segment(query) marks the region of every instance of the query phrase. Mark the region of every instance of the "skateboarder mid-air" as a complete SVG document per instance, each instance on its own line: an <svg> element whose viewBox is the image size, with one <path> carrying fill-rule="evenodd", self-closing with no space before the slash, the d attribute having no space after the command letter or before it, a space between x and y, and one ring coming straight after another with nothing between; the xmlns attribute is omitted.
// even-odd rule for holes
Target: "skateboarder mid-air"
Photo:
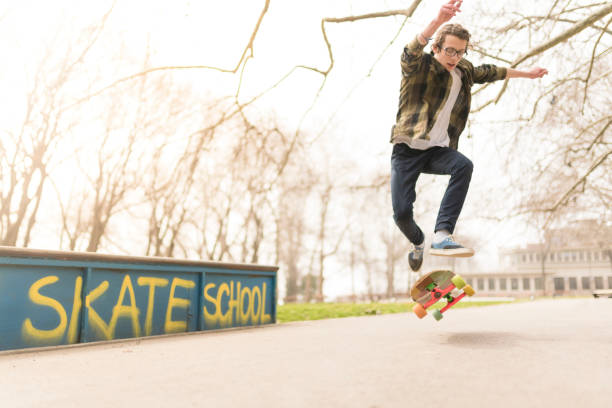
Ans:
<svg viewBox="0 0 612 408"><path fill-rule="evenodd" d="M436 18L405 47L401 59L402 75L399 104L396 121L392 131L391 186L394 219L398 227L414 246L408 257L410 268L416 272L422 266L425 236L413 218L413 204L416 198L415 186L420 173L450 175L450 180L440 206L435 227L430 253L434 255L453 256L472 256L474 251L457 243L452 236L466 196L471 178L473 166L471 161L457 150L459 137L465 126L470 109L471 88L474 83L491 82L508 78L539 78L548 73L546 69L536 67L526 70L520 70L487 65L474 66L463 57L467 55L470 33L459 24L444 24L453 18L460 10L462 0L451 0L441 6ZM424 47L432 40L432 53L424 53Z"/></svg>

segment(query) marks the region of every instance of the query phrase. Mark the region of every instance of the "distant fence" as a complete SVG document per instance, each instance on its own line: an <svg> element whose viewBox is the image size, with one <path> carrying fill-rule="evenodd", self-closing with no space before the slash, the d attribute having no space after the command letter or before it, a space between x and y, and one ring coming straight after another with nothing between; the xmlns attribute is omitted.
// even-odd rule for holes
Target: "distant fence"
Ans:
<svg viewBox="0 0 612 408"><path fill-rule="evenodd" d="M262 325L276 322L277 267L179 260L170 258L115 256L90 253L47 251L0 247L0 350L59 345L235 327Z"/></svg>

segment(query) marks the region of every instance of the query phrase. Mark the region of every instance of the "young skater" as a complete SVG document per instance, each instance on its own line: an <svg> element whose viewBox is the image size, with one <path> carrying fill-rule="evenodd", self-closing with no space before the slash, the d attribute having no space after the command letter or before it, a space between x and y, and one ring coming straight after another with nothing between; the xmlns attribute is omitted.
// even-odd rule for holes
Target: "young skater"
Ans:
<svg viewBox="0 0 612 408"><path fill-rule="evenodd" d="M470 33L459 24L444 24L453 18L460 10L462 0L451 0L441 6L436 18L404 48L401 60L402 77L398 112L391 139L394 146L391 159L391 188L394 219L398 227L414 246L408 257L410 268L416 272L422 266L425 236L413 218L413 204L416 198L415 186L420 173L450 175L450 180L440 206L435 227L430 253L434 255L472 257L474 251L457 243L452 235L466 197L473 169L473 163L457 150L459 137L465 126L470 110L471 88L474 83L491 82L508 78L540 78L549 72L545 69L536 67L525 71L486 64L475 67L463 57L467 55ZM432 52L428 54L423 51L427 43L433 39Z"/></svg>

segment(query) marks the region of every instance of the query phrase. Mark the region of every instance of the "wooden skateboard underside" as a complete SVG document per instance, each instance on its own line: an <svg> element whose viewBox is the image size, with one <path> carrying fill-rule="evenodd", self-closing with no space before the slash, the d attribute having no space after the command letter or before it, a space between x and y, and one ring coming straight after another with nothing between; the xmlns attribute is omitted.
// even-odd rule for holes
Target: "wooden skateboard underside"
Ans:
<svg viewBox="0 0 612 408"><path fill-rule="evenodd" d="M452 271L446 270L437 270L428 273L419 279L413 286L410 293L411 298L416 302L425 305L431 298L431 292L426 288L433 282L440 290L444 290L452 284L451 280L455 275Z"/></svg>

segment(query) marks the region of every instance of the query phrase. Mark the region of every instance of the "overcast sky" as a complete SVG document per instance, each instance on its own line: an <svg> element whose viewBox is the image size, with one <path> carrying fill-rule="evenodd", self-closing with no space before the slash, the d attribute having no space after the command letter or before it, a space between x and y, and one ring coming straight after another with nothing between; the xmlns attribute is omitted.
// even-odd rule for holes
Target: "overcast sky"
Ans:
<svg viewBox="0 0 612 408"><path fill-rule="evenodd" d="M92 54L97 60L99 69L107 74L92 89L101 89L121 76L137 73L148 46L152 56L152 66L207 65L231 69L236 65L266 2L251 0L206 1L187 0L167 1L112 1L4 1L0 8L0 43L5 56L0 75L3 103L2 122L6 129L18 124L24 100L39 62L47 49L64 47L82 30L96 23L113 5L113 10L103 33ZM352 23L326 24L327 32L334 51L335 65L319 100L302 124L302 130L325 141L340 155L353 158L358 165L354 170L354 181L370 173L388 171L391 146L388 142L391 127L395 119L400 78L399 57L403 46L434 17L442 1L427 0L401 32L397 42L389 48L377 63L379 56L397 33L403 21L401 16ZM247 63L240 100L245 101L271 86L296 65L306 65L325 70L329 62L320 27L322 17L338 17L408 7L412 1L272 1L255 42L255 58ZM298 70L281 86L264 97L257 106L263 110L274 110L289 126L296 127L310 106L323 78L312 71ZM462 139L461 150L473 160L476 166L465 214L468 219L472 210L470 200L478 200L496 178L503 176L497 156L499 148L495 138L489 134L469 140ZM175 78L191 86L198 92L230 95L235 93L239 76L198 70L175 72ZM508 234L508 225L495 231L476 223L473 233L487 232L492 243L481 251L495 257L496 247L524 243L517 229ZM472 6L476 1L464 1L463 12L455 21L469 27L478 25ZM135 61L134 66L118 72L111 67L118 54ZM492 107L486 112L490 118L503 117L503 107ZM423 222L424 229L432 228L437 206ZM554 80L553 72L542 81ZM371 77L365 76L376 63Z"/></svg>

